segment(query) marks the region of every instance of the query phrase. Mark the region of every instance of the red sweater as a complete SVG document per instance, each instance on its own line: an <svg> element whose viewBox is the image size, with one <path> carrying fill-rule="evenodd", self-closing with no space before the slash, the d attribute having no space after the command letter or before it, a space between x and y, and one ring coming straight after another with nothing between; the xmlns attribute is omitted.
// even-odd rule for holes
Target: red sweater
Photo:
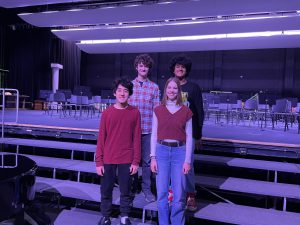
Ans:
<svg viewBox="0 0 300 225"><path fill-rule="evenodd" d="M157 132L157 140L171 139L181 141L186 141L186 134L185 129L187 121L192 118L193 113L192 112L188 107L183 105L180 109L173 114L169 112L165 105L160 105L154 109L154 112L157 118L158 123Z"/></svg>
<svg viewBox="0 0 300 225"><path fill-rule="evenodd" d="M95 161L97 167L106 164L128 164L139 165L141 158L141 121L140 114L137 108L129 105L126 109L117 109L113 106L110 107L103 112L101 118L100 125L99 134L97 142L96 157Z"/></svg>

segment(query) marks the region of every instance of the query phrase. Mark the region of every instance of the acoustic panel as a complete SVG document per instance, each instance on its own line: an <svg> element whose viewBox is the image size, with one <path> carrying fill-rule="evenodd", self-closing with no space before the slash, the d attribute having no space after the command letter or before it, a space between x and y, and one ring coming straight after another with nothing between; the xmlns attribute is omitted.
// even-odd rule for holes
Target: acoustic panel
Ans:
<svg viewBox="0 0 300 225"><path fill-rule="evenodd" d="M87 2L90 0L45 0L47 1L43 0L1 0L0 2L0 6L6 8L15 8L32 6L45 5L55 4L64 3L83 2Z"/></svg>
<svg viewBox="0 0 300 225"><path fill-rule="evenodd" d="M199 1L180 1L167 4L143 4L133 7L126 7L126 6L89 9L78 11L61 11L50 13L45 13L21 14L19 16L28 23L40 27L52 27L78 25L84 25L127 22L156 21L180 19L187 18L217 16L238 14L261 13L267 12L290 11L294 11L299 10L299 0L289 0L285 1L279 0L271 0L267 1L255 0L250 1L232 0L201 0Z"/></svg>
<svg viewBox="0 0 300 225"><path fill-rule="evenodd" d="M104 44L76 44L82 51L92 54L125 53L166 52L174 52L197 51L226 50L243 49L256 49L279 48L296 48L300 46L300 36L273 36L271 37L263 37L243 38L221 39L195 40L197 41L177 41L157 42L135 43L126 43Z"/></svg>
<svg viewBox="0 0 300 225"><path fill-rule="evenodd" d="M300 16L295 18L278 18L259 20L228 21L182 25L172 25L160 26L144 27L122 28L113 28L105 27L97 29L73 30L54 30L51 32L60 38L69 41L92 40L115 39L138 38L170 37L181 36L219 34L236 33L251 32L270 31L293 30L300 30Z"/></svg>

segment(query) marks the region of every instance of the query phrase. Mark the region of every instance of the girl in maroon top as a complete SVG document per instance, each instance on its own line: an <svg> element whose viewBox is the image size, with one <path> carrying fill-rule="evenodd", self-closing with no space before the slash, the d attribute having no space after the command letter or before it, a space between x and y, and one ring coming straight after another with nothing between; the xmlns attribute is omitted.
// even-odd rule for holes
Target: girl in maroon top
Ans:
<svg viewBox="0 0 300 225"><path fill-rule="evenodd" d="M185 209L184 177L190 171L190 167L192 150L192 113L190 109L182 104L181 90L179 80L173 76L172 78L168 79L165 86L163 99L161 105L155 108L154 111L152 126L151 143L151 171L157 173L156 179L157 193L158 219L160 225L169 225L169 211L171 214L171 225L184 225L185 221L184 213ZM169 210L168 197L168 193L170 182L173 193L173 198L171 210Z"/></svg>

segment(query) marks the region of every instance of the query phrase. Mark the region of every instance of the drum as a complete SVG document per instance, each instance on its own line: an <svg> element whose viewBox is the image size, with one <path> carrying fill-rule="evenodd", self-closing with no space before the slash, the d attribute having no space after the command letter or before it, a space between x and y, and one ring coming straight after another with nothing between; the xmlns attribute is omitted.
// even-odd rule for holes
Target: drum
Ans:
<svg viewBox="0 0 300 225"><path fill-rule="evenodd" d="M0 221L8 219L23 211L24 206L28 201L33 200L35 191L34 189L35 179L35 175L37 168L36 163L32 160L22 155L6 154L4 160L5 165L9 167L10 165L13 167L16 163L17 158L17 165L15 168L0 168Z"/></svg>

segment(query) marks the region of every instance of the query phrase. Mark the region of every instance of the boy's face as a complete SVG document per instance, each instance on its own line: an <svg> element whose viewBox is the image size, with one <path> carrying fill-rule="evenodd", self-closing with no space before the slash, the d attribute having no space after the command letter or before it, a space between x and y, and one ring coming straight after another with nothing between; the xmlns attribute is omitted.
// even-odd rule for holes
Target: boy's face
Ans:
<svg viewBox="0 0 300 225"><path fill-rule="evenodd" d="M127 103L129 96L129 90L120 84L119 84L114 95L116 97L116 101L121 104Z"/></svg>
<svg viewBox="0 0 300 225"><path fill-rule="evenodd" d="M136 67L137 73L138 71L138 76L140 76L144 78L147 78L149 70L149 67L145 66L141 61Z"/></svg>
<svg viewBox="0 0 300 225"><path fill-rule="evenodd" d="M186 75L186 70L185 66L184 66L180 64L176 64L174 68L174 73L175 77L176 77L180 80L184 79Z"/></svg>

